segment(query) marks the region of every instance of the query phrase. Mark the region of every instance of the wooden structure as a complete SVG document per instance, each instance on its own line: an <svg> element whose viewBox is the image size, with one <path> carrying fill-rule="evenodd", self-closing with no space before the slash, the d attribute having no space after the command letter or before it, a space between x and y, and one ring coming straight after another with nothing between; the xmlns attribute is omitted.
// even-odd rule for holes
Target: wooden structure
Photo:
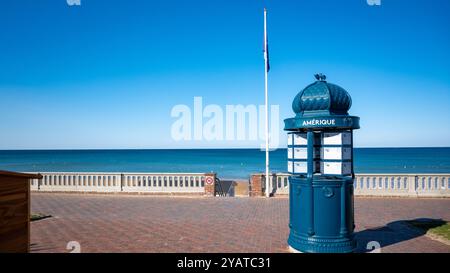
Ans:
<svg viewBox="0 0 450 273"><path fill-rule="evenodd" d="M30 179L40 179L43 177L39 174L29 174L4 171L0 171L0 253L11 252L29 252L30 248Z"/></svg>

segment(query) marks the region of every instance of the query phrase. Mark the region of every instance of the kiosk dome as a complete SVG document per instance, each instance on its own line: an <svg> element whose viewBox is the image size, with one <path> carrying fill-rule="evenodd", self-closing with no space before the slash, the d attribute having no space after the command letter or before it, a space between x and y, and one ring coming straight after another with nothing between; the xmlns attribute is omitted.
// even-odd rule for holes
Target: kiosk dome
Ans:
<svg viewBox="0 0 450 273"><path fill-rule="evenodd" d="M352 102L350 95L344 88L326 81L326 76L322 74L315 74L317 81L309 85L296 95L293 101L292 107L294 112L298 115L302 116L321 115L348 115L348 110L350 109Z"/></svg>
<svg viewBox="0 0 450 273"><path fill-rule="evenodd" d="M343 88L335 84L330 83L326 81L326 76L321 73L315 75L316 81L306 87L296 95L292 103L292 108L296 117L285 119L285 130L292 131L300 131L313 128L324 128L359 129L359 117L350 116L348 112L352 104L352 100L348 92Z"/></svg>

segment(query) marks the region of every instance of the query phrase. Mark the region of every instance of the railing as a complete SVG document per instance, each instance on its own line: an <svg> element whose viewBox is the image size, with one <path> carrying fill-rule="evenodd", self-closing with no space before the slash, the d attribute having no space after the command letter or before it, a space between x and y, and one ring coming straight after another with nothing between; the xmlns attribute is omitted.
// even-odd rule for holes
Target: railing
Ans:
<svg viewBox="0 0 450 273"><path fill-rule="evenodd" d="M282 173L278 173L269 177L269 185L271 186L272 192L273 193L277 195L288 195L289 193L289 174Z"/></svg>
<svg viewBox="0 0 450 273"><path fill-rule="evenodd" d="M354 182L354 194L357 196L397 196L420 197L450 197L450 174L356 174ZM289 185L288 180L289 174L281 173L270 176L270 183L272 190L276 195L284 195L289 194Z"/></svg>
<svg viewBox="0 0 450 273"><path fill-rule="evenodd" d="M355 176L354 187L354 191L355 195L378 196L400 196L435 197L450 197L450 174L359 174Z"/></svg>
<svg viewBox="0 0 450 273"><path fill-rule="evenodd" d="M205 177L212 174L198 173L93 173L85 172L81 173L59 172L40 173L44 176L39 182L36 178L31 180L31 191L60 192L117 192L140 193L205 193ZM359 196L398 196L421 197L450 197L450 174L356 174L354 182L354 195ZM269 178L272 191L275 195L289 195L289 174L283 173L276 173Z"/></svg>
<svg viewBox="0 0 450 273"><path fill-rule="evenodd" d="M40 173L44 176L40 181L33 179L31 182L31 191L60 192L114 192L147 193L205 193L205 178L207 174L203 173L93 173L85 172L81 173L61 172L50 172L46 173Z"/></svg>

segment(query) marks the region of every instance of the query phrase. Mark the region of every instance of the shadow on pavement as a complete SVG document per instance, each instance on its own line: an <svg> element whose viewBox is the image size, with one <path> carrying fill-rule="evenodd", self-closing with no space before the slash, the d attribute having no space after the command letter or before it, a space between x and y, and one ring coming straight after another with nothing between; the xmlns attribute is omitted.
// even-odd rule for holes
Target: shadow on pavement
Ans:
<svg viewBox="0 0 450 273"><path fill-rule="evenodd" d="M402 220L391 222L384 226L371 229L368 229L354 233L357 241L357 248L355 252L370 252L379 246L381 248L418 237L425 235L429 229L447 224L441 219L420 218L412 220Z"/></svg>

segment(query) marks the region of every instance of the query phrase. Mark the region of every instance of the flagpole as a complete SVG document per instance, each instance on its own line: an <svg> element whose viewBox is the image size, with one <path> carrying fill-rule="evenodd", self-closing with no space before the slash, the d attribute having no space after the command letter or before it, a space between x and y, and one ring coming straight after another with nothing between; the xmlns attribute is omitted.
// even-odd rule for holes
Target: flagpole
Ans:
<svg viewBox="0 0 450 273"><path fill-rule="evenodd" d="M269 187L270 183L269 172L269 131L268 108L268 56L267 33L267 11L264 7L264 48L265 70L265 149L266 147L265 154L266 158L265 171L265 184L266 188L265 193L266 197L270 197L270 191Z"/></svg>

